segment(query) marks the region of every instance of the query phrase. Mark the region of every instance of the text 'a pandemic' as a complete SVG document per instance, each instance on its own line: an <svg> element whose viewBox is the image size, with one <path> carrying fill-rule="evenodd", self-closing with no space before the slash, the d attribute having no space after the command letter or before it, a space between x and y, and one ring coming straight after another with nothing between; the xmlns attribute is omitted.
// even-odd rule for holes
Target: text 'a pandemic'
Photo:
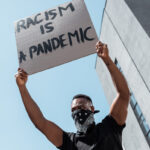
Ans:
<svg viewBox="0 0 150 150"><path fill-rule="evenodd" d="M39 56L41 54L53 53L51 52L59 48L63 49L64 47L69 46L73 46L74 43L76 43L80 44L85 42L86 41L92 41L96 38L90 36L89 32L90 32L91 29L92 31L92 27L89 26L84 29L83 28L79 28L79 29L72 32L68 32L67 34L62 34L57 37L54 37L42 42L43 43L36 44L38 45L33 45L29 47L29 55L31 60L32 58L33 60L34 56ZM26 61L26 55L21 51L20 50L20 55L19 60L20 58L20 63L23 63L21 62Z"/></svg>

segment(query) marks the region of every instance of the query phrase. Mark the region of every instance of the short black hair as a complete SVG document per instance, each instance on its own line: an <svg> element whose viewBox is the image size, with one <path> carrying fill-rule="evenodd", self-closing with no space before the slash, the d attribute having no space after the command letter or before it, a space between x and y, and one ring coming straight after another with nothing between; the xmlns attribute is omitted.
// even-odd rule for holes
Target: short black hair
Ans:
<svg viewBox="0 0 150 150"><path fill-rule="evenodd" d="M72 101L77 98L86 98L84 99L90 102L93 104L92 101L92 99L88 96L84 94L78 94L74 96L72 100Z"/></svg>

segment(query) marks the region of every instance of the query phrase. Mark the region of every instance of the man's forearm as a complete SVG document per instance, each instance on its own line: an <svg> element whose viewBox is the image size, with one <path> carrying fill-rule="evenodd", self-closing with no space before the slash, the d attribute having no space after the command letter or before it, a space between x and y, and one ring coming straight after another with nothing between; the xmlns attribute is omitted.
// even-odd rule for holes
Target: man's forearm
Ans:
<svg viewBox="0 0 150 150"><path fill-rule="evenodd" d="M43 120L44 118L39 108L35 102L34 102L29 93L26 87L27 86L20 86L19 88L23 102L27 112L31 120L34 124L36 127L40 129L43 125Z"/></svg>
<svg viewBox="0 0 150 150"><path fill-rule="evenodd" d="M129 96L129 89L126 81L123 75L122 74L113 62L109 56L107 59L103 59L103 60L107 67L110 73L114 84L116 88L118 93L119 93L121 97L128 98Z"/></svg>

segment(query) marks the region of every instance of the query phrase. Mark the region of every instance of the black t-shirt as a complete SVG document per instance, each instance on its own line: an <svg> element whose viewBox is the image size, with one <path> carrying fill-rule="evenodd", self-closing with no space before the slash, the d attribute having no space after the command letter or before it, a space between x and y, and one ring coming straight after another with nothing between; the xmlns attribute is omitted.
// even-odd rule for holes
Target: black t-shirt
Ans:
<svg viewBox="0 0 150 150"><path fill-rule="evenodd" d="M125 126L126 125L120 126L119 126L112 116L108 115L102 121L102 122L95 125L85 134L80 134L69 132L63 132L63 143L61 147L58 147L58 149L65 150L123 150L122 145L122 131Z"/></svg>

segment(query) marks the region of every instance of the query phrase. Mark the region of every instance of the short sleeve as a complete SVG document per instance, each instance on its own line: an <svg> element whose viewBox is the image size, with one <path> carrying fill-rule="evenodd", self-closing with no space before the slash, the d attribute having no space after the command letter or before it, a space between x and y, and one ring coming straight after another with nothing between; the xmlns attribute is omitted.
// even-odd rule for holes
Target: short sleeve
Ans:
<svg viewBox="0 0 150 150"><path fill-rule="evenodd" d="M73 149L74 145L73 142L74 137L74 133L68 132L63 131L63 142L61 146L56 148L59 148L57 149L64 150L73 150L74 148Z"/></svg>
<svg viewBox="0 0 150 150"><path fill-rule="evenodd" d="M111 115L107 115L102 121L102 123L106 126L111 130L114 132L118 132L118 133L122 134L123 129L125 128L126 124L122 125L118 125L118 124L115 120Z"/></svg>

